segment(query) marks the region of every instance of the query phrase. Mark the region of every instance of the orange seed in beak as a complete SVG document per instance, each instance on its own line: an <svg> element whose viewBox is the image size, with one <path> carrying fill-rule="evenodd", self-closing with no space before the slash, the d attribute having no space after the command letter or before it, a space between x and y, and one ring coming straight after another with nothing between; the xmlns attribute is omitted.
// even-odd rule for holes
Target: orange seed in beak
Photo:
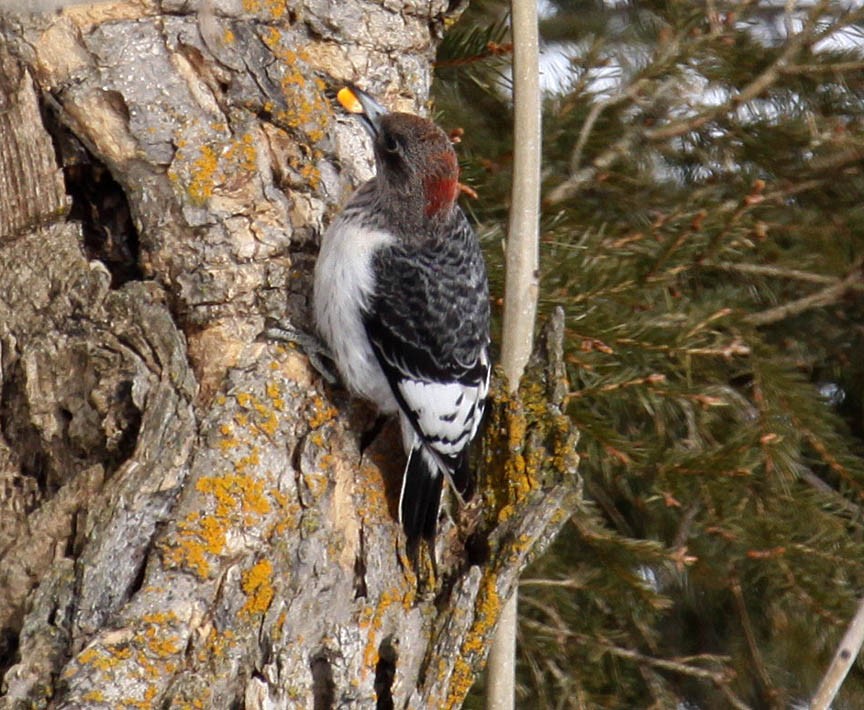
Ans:
<svg viewBox="0 0 864 710"><path fill-rule="evenodd" d="M337 99L342 106L350 113L361 114L365 112L362 105L354 93L348 87L344 87L337 93Z"/></svg>

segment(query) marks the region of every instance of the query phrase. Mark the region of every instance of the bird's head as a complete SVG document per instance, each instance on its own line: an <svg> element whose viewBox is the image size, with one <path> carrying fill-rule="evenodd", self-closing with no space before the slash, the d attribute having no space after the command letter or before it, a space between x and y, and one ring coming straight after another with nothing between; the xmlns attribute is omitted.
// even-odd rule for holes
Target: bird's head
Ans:
<svg viewBox="0 0 864 710"><path fill-rule="evenodd" d="M450 139L442 130L431 121L412 114L388 111L370 95L354 87L342 89L338 95L339 102L350 112L359 115L364 126L372 138L376 159L378 179L384 192L399 201L400 209L410 212L417 212L416 216L431 220L448 217L459 194L459 167Z"/></svg>

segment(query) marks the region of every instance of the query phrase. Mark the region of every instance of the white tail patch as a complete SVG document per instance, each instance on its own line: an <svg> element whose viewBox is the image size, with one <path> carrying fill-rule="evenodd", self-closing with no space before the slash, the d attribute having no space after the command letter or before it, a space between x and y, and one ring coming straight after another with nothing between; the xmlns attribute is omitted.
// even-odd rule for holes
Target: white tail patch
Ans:
<svg viewBox="0 0 864 710"><path fill-rule="evenodd" d="M468 445L476 432L482 415L482 403L485 392L484 382L473 387L456 382L445 383L406 379L398 383L399 390L405 402L416 417L417 426L430 447L442 455L449 456L456 455Z"/></svg>

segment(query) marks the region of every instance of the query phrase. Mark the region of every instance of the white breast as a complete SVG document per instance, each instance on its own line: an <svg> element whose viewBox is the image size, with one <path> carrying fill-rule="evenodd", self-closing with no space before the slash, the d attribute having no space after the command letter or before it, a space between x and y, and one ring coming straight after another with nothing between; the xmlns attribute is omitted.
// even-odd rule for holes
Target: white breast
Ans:
<svg viewBox="0 0 864 710"><path fill-rule="evenodd" d="M375 403L382 413L393 413L398 407L389 385L376 359L366 334L362 319L362 312L374 291L374 280L371 261L375 251L393 242L394 237L386 232L361 228L339 216L324 234L314 276L314 305L317 328L332 352L345 385L356 394Z"/></svg>

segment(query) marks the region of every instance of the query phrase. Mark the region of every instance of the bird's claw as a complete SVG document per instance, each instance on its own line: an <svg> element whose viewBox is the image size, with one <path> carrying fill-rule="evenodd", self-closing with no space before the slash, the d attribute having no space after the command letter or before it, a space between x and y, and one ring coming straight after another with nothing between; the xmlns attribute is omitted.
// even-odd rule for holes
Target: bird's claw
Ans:
<svg viewBox="0 0 864 710"><path fill-rule="evenodd" d="M267 326L261 335L266 339L293 344L300 348L307 356L311 365L329 385L337 385L340 381L335 369L334 360L328 349L317 336L300 330L289 323L268 320Z"/></svg>

